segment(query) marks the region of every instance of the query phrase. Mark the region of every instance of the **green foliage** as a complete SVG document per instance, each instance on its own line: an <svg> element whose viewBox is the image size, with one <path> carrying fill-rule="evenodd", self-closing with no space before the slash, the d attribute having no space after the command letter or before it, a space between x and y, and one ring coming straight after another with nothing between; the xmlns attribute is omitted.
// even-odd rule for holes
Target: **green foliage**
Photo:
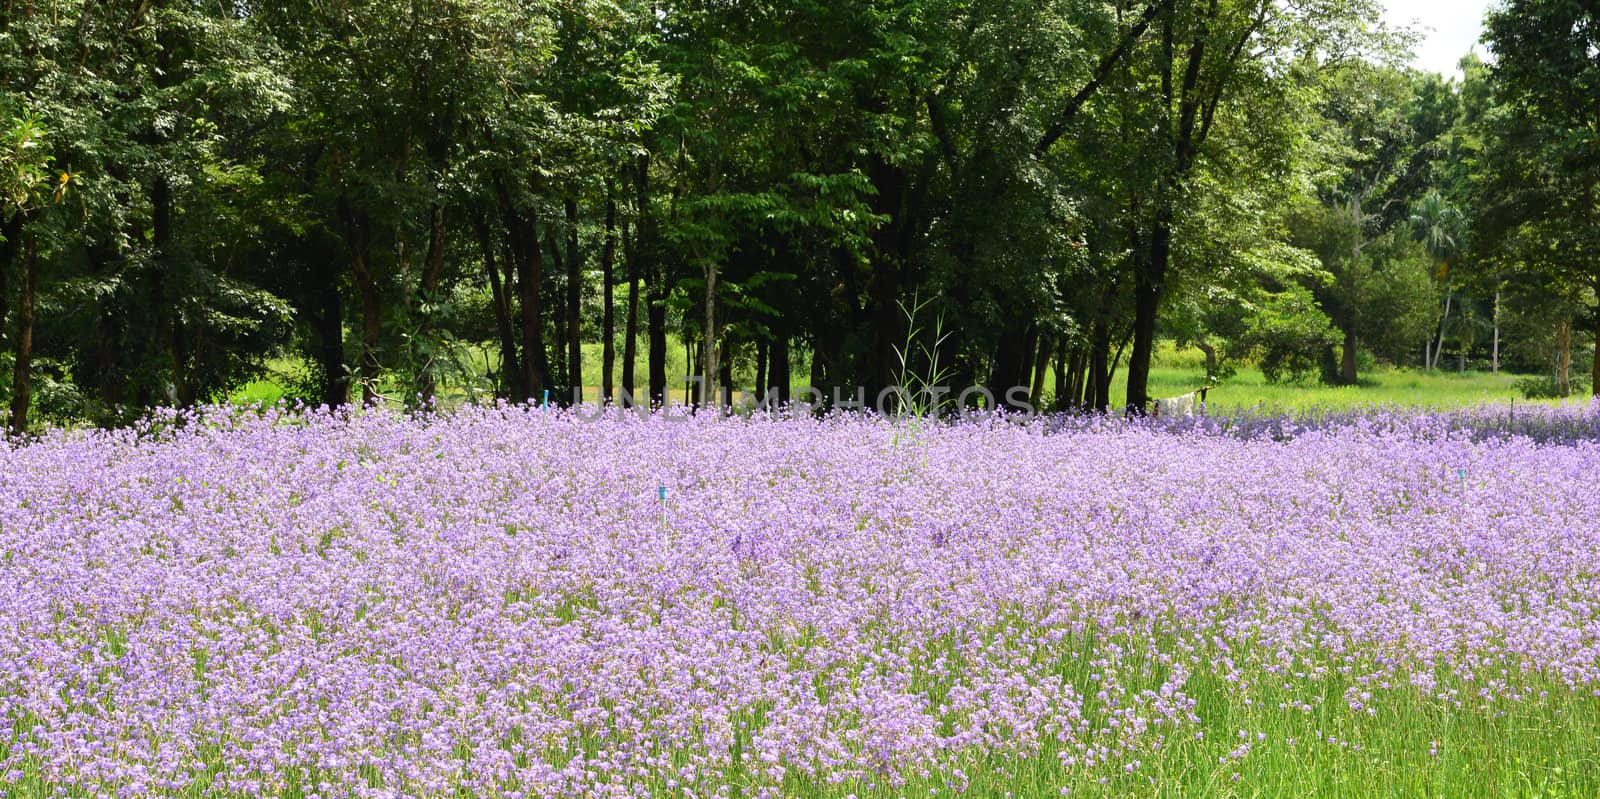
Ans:
<svg viewBox="0 0 1600 799"><path fill-rule="evenodd" d="M1438 292L1431 278L1427 260L1420 247L1400 230L1395 229L1371 242L1362 252L1369 271L1358 279L1359 312L1356 323L1366 332L1363 341L1377 355L1390 363L1403 364L1412 362L1417 345L1425 342L1436 321Z"/></svg>
<svg viewBox="0 0 1600 799"><path fill-rule="evenodd" d="M1425 251L1438 267L1436 277L1441 283L1449 279L1448 258L1459 248L1463 235L1463 215L1435 188L1430 191L1413 206L1408 220L1414 237L1421 242Z"/></svg>
<svg viewBox="0 0 1600 799"><path fill-rule="evenodd" d="M200 403L271 383L306 401L392 400L406 405L564 394L606 368L590 350L608 331L620 345L633 307L635 354L652 387L722 360L746 375L876 392L907 370L904 304L942 319L937 346L915 341L951 382L995 387L1072 380L1060 407L1099 406L1123 377L1146 390L1156 335L1205 354L1204 381L1226 379L1257 358L1277 380L1300 380L1318 370L1349 383L1367 353L1393 365L1435 360L1449 346L1464 366L1503 331L1512 361L1544 370L1550 351L1585 352L1597 298L1596 141L1592 10L1563 0L1513 0L1491 18L1494 67L1469 59L1462 83L1398 68L1412 36L1384 28L1370 0L1045 3L987 0L704 3L579 0L374 0L113 4L68 0L5 5L0 34L0 337L16 341L24 239L38 245L34 405L50 419L120 422L152 405ZM701 351L685 363L671 338Z"/></svg>
<svg viewBox="0 0 1600 799"><path fill-rule="evenodd" d="M1299 285L1289 285L1283 291L1265 293L1255 311L1243 339L1258 361L1260 369L1269 383L1298 382L1317 376L1320 372L1324 352L1339 341L1339 335L1332 323L1320 310L1310 289Z"/></svg>
<svg viewBox="0 0 1600 799"><path fill-rule="evenodd" d="M1564 394L1557 378L1549 375L1523 377L1515 381L1514 388L1525 398L1531 400L1543 400L1564 399L1574 393L1586 393L1588 389L1587 381L1580 378L1573 380L1568 388L1568 392Z"/></svg>
<svg viewBox="0 0 1600 799"><path fill-rule="evenodd" d="M1488 16L1485 39L1495 57L1484 81L1489 96L1478 99L1479 113L1471 125L1481 154L1469 175L1484 210L1478 225L1484 230L1478 247L1513 288L1526 289L1526 298L1541 306L1546 318L1555 320L1558 382L1566 383L1575 322L1587 321L1590 335L1600 334L1600 188L1600 12L1590 4L1561 0L1514 0L1494 9ZM1600 391L1600 358L1593 359L1593 388Z"/></svg>
<svg viewBox="0 0 1600 799"><path fill-rule="evenodd" d="M24 109L11 109L0 103L0 174L0 219L9 220L36 207L51 181L49 171L50 157L43 147L44 130L37 116ZM63 173L57 195L63 190L71 176ZM4 234L0 231L0 241L4 241Z"/></svg>

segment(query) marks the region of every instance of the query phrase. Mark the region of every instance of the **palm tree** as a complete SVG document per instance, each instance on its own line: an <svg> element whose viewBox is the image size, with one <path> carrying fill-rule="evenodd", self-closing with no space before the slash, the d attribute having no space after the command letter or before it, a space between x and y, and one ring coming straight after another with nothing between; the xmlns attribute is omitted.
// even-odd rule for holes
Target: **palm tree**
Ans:
<svg viewBox="0 0 1600 799"><path fill-rule="evenodd" d="M1458 249L1463 225L1463 215L1435 188L1413 205L1409 219L1414 237L1421 242L1433 265L1435 279L1445 290L1445 306L1440 318L1437 347L1425 352L1425 368L1434 369L1442 352L1452 301L1449 258Z"/></svg>

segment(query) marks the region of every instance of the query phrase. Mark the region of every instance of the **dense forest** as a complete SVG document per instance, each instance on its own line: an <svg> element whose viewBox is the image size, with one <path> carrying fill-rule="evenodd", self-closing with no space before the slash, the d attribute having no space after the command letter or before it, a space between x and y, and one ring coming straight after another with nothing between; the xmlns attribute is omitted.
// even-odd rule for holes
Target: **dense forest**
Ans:
<svg viewBox="0 0 1600 799"><path fill-rule="evenodd" d="M1485 57L1466 56L1459 78L1405 68L1412 35L1384 27L1372 0L793 0L726 3L667 0L0 0L0 324L10 429L67 422L117 423L152 406L217 402L279 361L297 364L293 396L327 405L386 398L416 406L448 391L476 398L662 401L685 377L667 372L669 347L686 357L707 398L727 388L860 387L869 398L913 372L955 385L1030 388L1035 402L1057 409L1109 410L1112 381L1124 381L1131 409L1146 407L1151 357L1162 340L1202 351L1213 380L1252 363L1273 379L1355 383L1374 362L1428 369L1515 369L1548 376L1554 395L1600 389L1600 358L1582 378L1600 322L1600 11L1579 0L1509 0L1489 13Z"/></svg>

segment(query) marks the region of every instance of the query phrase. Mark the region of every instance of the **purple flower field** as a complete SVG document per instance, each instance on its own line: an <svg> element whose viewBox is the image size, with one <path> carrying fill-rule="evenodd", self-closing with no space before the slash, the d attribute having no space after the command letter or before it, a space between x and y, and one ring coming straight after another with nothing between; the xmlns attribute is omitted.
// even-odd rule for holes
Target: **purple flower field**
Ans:
<svg viewBox="0 0 1600 799"><path fill-rule="evenodd" d="M1347 421L1271 436L1100 423L984 422L911 428L867 419L583 422L565 412L473 408L429 419L214 412L178 427L59 434L0 453L0 788L14 796L1005 796L1153 792L1224 795L1268 770L1356 766L1373 787L1455 757L1439 796L1475 762L1467 747L1511 747L1549 761L1524 766L1562 796L1600 790L1594 715L1600 704L1600 442L1472 434L1451 423ZM1600 414L1594 407L1545 412L1580 428Z"/></svg>

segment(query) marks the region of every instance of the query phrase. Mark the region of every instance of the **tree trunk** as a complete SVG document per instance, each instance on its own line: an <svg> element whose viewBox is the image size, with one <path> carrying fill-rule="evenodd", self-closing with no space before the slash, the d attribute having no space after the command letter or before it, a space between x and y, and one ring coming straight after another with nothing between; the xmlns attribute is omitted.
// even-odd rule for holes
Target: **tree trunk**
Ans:
<svg viewBox="0 0 1600 799"><path fill-rule="evenodd" d="M1468 305L1464 302L1460 309L1462 325L1461 331L1458 335L1459 350L1458 363L1458 374L1464 375L1468 350L1471 344L1469 337L1470 330L1469 326Z"/></svg>
<svg viewBox="0 0 1600 799"><path fill-rule="evenodd" d="M718 267L714 262L708 261L703 269L705 282L704 315L705 324L703 340L701 396L717 408L721 408L721 393L719 388L718 347L721 337L716 324L716 299Z"/></svg>
<svg viewBox="0 0 1600 799"><path fill-rule="evenodd" d="M768 367L768 343L765 338L757 337L755 344L756 377L754 385L757 395L764 398L766 394Z"/></svg>
<svg viewBox="0 0 1600 799"><path fill-rule="evenodd" d="M648 155L638 158L635 174L639 221L635 243L647 288L648 383L651 404L658 407L665 407L667 399L666 358L667 354L666 317L666 304L668 289L657 246L656 226L650 195Z"/></svg>
<svg viewBox="0 0 1600 799"><path fill-rule="evenodd" d="M1065 395L1061 394L1062 388L1058 386L1058 394L1057 411L1082 411L1086 406L1085 391L1089 382L1087 378L1088 368L1088 348L1081 343L1073 347L1068 363L1068 374L1065 386Z"/></svg>
<svg viewBox="0 0 1600 799"><path fill-rule="evenodd" d="M1105 413L1109 411L1109 399L1111 368L1109 363L1111 342L1111 335L1107 325L1101 322L1095 324L1093 334L1094 338L1091 347L1088 379L1091 386L1086 390L1089 407L1096 412Z"/></svg>
<svg viewBox="0 0 1600 799"><path fill-rule="evenodd" d="M1096 376L1094 374L1094 349L1092 345L1082 347L1078 355L1077 362L1078 373L1074 403L1075 409L1079 411L1088 411L1094 408Z"/></svg>
<svg viewBox="0 0 1600 799"><path fill-rule="evenodd" d="M1428 365L1429 370L1437 369L1441 358L1447 332L1447 323L1452 307L1453 293L1447 290L1444 313L1441 319L1437 343Z"/></svg>
<svg viewBox="0 0 1600 799"><path fill-rule="evenodd" d="M1083 357L1084 362L1080 398L1077 404L1078 409L1086 412L1091 411L1101 411L1096 405L1096 398L1100 376L1099 372L1101 365L1109 355L1098 357L1101 346L1098 338L1092 338Z"/></svg>
<svg viewBox="0 0 1600 799"><path fill-rule="evenodd" d="M1043 398L1044 386L1051 362L1054 341L1052 337L1047 335L1039 335L1033 367L1033 376L1030 394L1030 402L1035 408L1039 407Z"/></svg>
<svg viewBox="0 0 1600 799"><path fill-rule="evenodd" d="M1055 351L1053 362L1053 369L1055 385L1054 410L1058 412L1067 410L1066 400L1069 394L1070 378L1067 373L1069 360L1068 352L1063 342L1058 342ZM1071 357L1075 357L1075 353Z"/></svg>
<svg viewBox="0 0 1600 799"><path fill-rule="evenodd" d="M364 212L351 207L341 196L338 205L358 294L362 304L362 349L358 369L358 376L361 383L363 404L370 404L378 398L377 388L381 367L377 354L381 342L382 320L381 294L370 261L371 246L370 221Z"/></svg>
<svg viewBox="0 0 1600 799"><path fill-rule="evenodd" d="M116 414L123 401L123 380L117 361L118 355L121 323L118 316L116 303L101 299L98 304L95 327L96 377L97 394L105 412Z"/></svg>
<svg viewBox="0 0 1600 799"><path fill-rule="evenodd" d="M582 260L579 243L578 206L575 198L567 197L564 202L566 225L566 297L567 313L568 379L572 389L571 400L574 404L582 404L585 380L583 375L581 334Z"/></svg>
<svg viewBox="0 0 1600 799"><path fill-rule="evenodd" d="M873 335L871 380L866 386L869 401L896 382L895 370L897 363L895 343L904 340L905 319L900 307L902 265L907 260L912 241L908 207L909 200L907 171L875 153L868 160L867 171L875 189L871 201L874 213L888 220L873 231L872 275L868 286L870 323Z"/></svg>
<svg viewBox="0 0 1600 799"><path fill-rule="evenodd" d="M1501 293L1497 288L1494 299L1493 324L1492 369L1493 374L1498 375L1500 370L1500 325ZM1597 352L1600 352L1600 346L1597 346Z"/></svg>
<svg viewBox="0 0 1600 799"><path fill-rule="evenodd" d="M192 371L190 367L192 356L188 335L180 310L174 309L171 327L172 343L171 350L174 374L173 382L178 407L185 408L193 407L196 400L196 391L192 378Z"/></svg>
<svg viewBox="0 0 1600 799"><path fill-rule="evenodd" d="M732 360L732 343L729 336L724 336L718 352L718 390L715 401L722 407L731 406L733 389Z"/></svg>
<svg viewBox="0 0 1600 799"><path fill-rule="evenodd" d="M1117 370L1122 362L1123 356L1130 342L1131 336L1126 338L1119 344L1115 353L1111 358L1109 364L1109 370L1105 383L1108 394L1105 406L1109 410L1109 388L1114 382L1115 374Z"/></svg>
<svg viewBox="0 0 1600 799"><path fill-rule="evenodd" d="M1036 328L1033 324L1014 319L1002 327L1000 340L995 351L994 364L991 371L989 389L998 404L1003 403L1003 398L1010 389L1022 384L1024 378L1023 373L1031 358L1032 341L1037 337Z"/></svg>
<svg viewBox="0 0 1600 799"><path fill-rule="evenodd" d="M9 320L9 289L7 278L13 261L22 250L21 245L23 214L15 212L0 231L0 260L0 348L8 338L9 328L7 324Z"/></svg>
<svg viewBox="0 0 1600 799"><path fill-rule="evenodd" d="M696 365L696 358L697 348L694 341L691 337L685 336L685 346L686 374L694 377L699 374ZM693 380L685 380L685 405L692 407L698 405L699 395L699 385Z"/></svg>
<svg viewBox="0 0 1600 799"><path fill-rule="evenodd" d="M815 342L811 346L811 375L807 377L811 382L811 387L822 392L822 386L827 386L827 356Z"/></svg>
<svg viewBox="0 0 1600 799"><path fill-rule="evenodd" d="M910 324L899 306L899 268L893 257L887 257L882 261L874 264L870 286L870 316L874 342L872 352L872 382L865 387L871 400L886 388L895 384L898 362L894 343L905 339L905 325Z"/></svg>
<svg viewBox="0 0 1600 799"><path fill-rule="evenodd" d="M540 290L543 271L543 258L538 246L538 221L531 211L526 214L520 213L513 205L509 190L502 181L496 181L496 188L509 257L508 272L514 267L516 278L516 294L520 312L521 371L518 383L519 399L528 402L540 400L544 389L547 364L544 352Z"/></svg>
<svg viewBox="0 0 1600 799"><path fill-rule="evenodd" d="M497 389L500 396L510 398L516 389L521 372L517 350L516 335L513 327L512 310L508 290L501 278L500 268L497 262L493 240L487 220L480 217L475 224L478 241L490 289L500 350L501 364L499 385Z"/></svg>
<svg viewBox="0 0 1600 799"><path fill-rule="evenodd" d="M30 401L34 318L38 276L36 239L29 233L24 244L22 284L18 313L18 336L15 357L9 426L12 434L18 436L26 434Z"/></svg>
<svg viewBox="0 0 1600 799"><path fill-rule="evenodd" d="M602 373L602 404L609 405L615 400L614 372L616 356L615 341L615 326L614 271L617 247L616 205L612 189L608 186L607 193L604 239L601 256L601 267L603 288Z"/></svg>
<svg viewBox="0 0 1600 799"><path fill-rule="evenodd" d="M1562 320L1557 327L1556 335L1558 348L1556 376L1557 382L1557 391L1560 397L1564 399L1570 397L1571 393L1570 375L1572 356L1571 346L1572 338L1572 324L1570 320Z"/></svg>
<svg viewBox="0 0 1600 799"><path fill-rule="evenodd" d="M352 263L362 307L362 351L359 368L363 404L371 404L380 397L377 389L381 371L381 364L377 355L381 342L382 318L381 295L365 251L357 251Z"/></svg>
<svg viewBox="0 0 1600 799"><path fill-rule="evenodd" d="M666 368L668 343L666 327L666 316L667 290L664 270L658 258L652 257L650 261L649 283L646 292L648 303L646 311L647 363L647 379L652 404L664 407L667 399L667 379Z"/></svg>
<svg viewBox="0 0 1600 799"><path fill-rule="evenodd" d="M1181 81L1174 92L1174 7L1169 3L1160 25L1162 41L1161 102L1172 124L1170 138L1173 157L1170 169L1162 174L1158 183L1148 256L1142 265L1135 260L1135 312L1132 351L1127 382L1127 403L1129 411L1141 415L1148 413L1150 367L1154 352L1156 323L1170 262L1174 220L1174 204L1183 180L1207 138L1213 112L1230 82L1225 79L1214 80L1210 89L1200 90L1210 33L1202 22L1188 46ZM1248 39L1242 38L1230 54L1217 63L1217 68L1230 74ZM1176 100L1177 120L1169 117ZM1211 16L1216 15L1217 2L1211 2ZM1136 236L1133 251L1138 251Z"/></svg>
<svg viewBox="0 0 1600 799"><path fill-rule="evenodd" d="M1220 364L1216 348L1203 339L1195 342L1196 346L1205 356L1205 366L1208 381L1216 379L1220 372Z"/></svg>
<svg viewBox="0 0 1600 799"><path fill-rule="evenodd" d="M121 335L121 321L118 314L119 305L114 298L100 297L96 301L94 375L98 398L107 413L115 413L123 398L123 381L118 365L119 340ZM93 244L88 249L89 262L97 279L108 280L116 275L118 257L114 250L103 244Z"/></svg>
<svg viewBox="0 0 1600 799"><path fill-rule="evenodd" d="M551 293L543 298L543 302L550 303L557 311L554 327L554 342L555 358L554 371L547 386L557 394L564 390L569 392L573 384L570 372L571 359L568 345L570 325L570 308L565 288L568 283L565 274L565 260L554 224L546 225L543 231L545 254L554 272L549 287Z"/></svg>
<svg viewBox="0 0 1600 799"><path fill-rule="evenodd" d="M809 386L823 392L829 381L831 359L829 353L833 348L830 341L825 343L824 339L833 335L833 330L827 325L813 325L814 332L811 342L810 365L808 378Z"/></svg>
<svg viewBox="0 0 1600 799"><path fill-rule="evenodd" d="M771 365L768 374L768 389L775 388L778 392L780 404L787 404L791 398L791 387L792 379L790 363L790 346L787 333L779 331L770 348Z"/></svg>
<svg viewBox="0 0 1600 799"><path fill-rule="evenodd" d="M1596 309L1595 318L1595 354L1592 362L1591 377L1591 395L1600 398L1600 309Z"/></svg>
<svg viewBox="0 0 1600 799"><path fill-rule="evenodd" d="M177 407L188 407L193 404L193 393L188 384L186 342L180 310L179 293L182 289L176 270L174 246L174 205L170 182L164 177L156 177L150 189L151 213L152 253L156 268L155 281L159 305L160 334L169 354L171 369L172 399Z"/></svg>
<svg viewBox="0 0 1600 799"><path fill-rule="evenodd" d="M521 333L524 400L539 401L545 386L544 362L545 363L540 290L543 274L543 256L537 244L537 218L530 214L520 221L524 232L525 250L517 264L517 284L521 309L522 325Z"/></svg>
<svg viewBox="0 0 1600 799"><path fill-rule="evenodd" d="M321 395L323 404L331 408L346 405L350 400L349 374L346 366L343 342L343 322L342 303L337 271L330 269L314 269L320 283L318 289L318 312L313 318L318 342L317 361L322 373Z"/></svg>
<svg viewBox="0 0 1600 799"><path fill-rule="evenodd" d="M998 405L1005 406L1005 393L1019 387L1029 390L1031 396L1032 378L1040 344L1041 335L1038 324L1030 321L1023 339L1022 347L1015 357L1014 366L1015 379L1010 386L1004 387L1006 391L996 395Z"/></svg>
<svg viewBox="0 0 1600 799"><path fill-rule="evenodd" d="M1358 362L1357 357L1358 341L1354 324L1346 326L1342 348L1340 372L1340 384L1347 386L1355 386L1358 382Z"/></svg>
<svg viewBox="0 0 1600 799"><path fill-rule="evenodd" d="M635 374L637 355L638 316L640 284L641 277L636 245L629 235L630 227L625 221L621 227L624 253L628 275L628 295L624 336L624 346L622 358L622 388L631 402L635 396L636 384Z"/></svg>
<svg viewBox="0 0 1600 799"><path fill-rule="evenodd" d="M152 232L152 252L156 270L156 280L159 308L158 316L169 355L171 368L171 400L180 408L194 405L194 391L190 385L187 339L183 324L181 295L186 288L177 272L174 232L175 203L172 184L164 174L158 174L154 179L150 192ZM158 26L156 39L157 45L153 83L158 91L169 89L178 77L171 67L172 54L176 48L175 29L169 26ZM160 148L165 137L157 127L146 130L145 140L151 148ZM146 8L135 13L134 18L142 17L149 4L145 3Z"/></svg>
<svg viewBox="0 0 1600 799"><path fill-rule="evenodd" d="M430 307L437 302L442 278L447 229L444 206L436 204L429 213L429 242L419 286L421 296L419 304L424 306L420 315L419 343L426 349L418 354L420 361L417 367L416 382L420 401L425 406L434 400L437 388L435 357L432 351L434 335L434 314Z"/></svg>
<svg viewBox="0 0 1600 799"><path fill-rule="evenodd" d="M1161 199L1151 231L1151 240L1148 258L1135 265L1135 314L1133 334L1133 346L1127 381L1127 406L1130 411L1139 415L1147 414L1150 400L1148 385L1150 368L1155 344L1155 330L1164 280L1170 258L1170 248L1172 232L1172 211L1169 199ZM1105 408L1109 407L1108 393Z"/></svg>

